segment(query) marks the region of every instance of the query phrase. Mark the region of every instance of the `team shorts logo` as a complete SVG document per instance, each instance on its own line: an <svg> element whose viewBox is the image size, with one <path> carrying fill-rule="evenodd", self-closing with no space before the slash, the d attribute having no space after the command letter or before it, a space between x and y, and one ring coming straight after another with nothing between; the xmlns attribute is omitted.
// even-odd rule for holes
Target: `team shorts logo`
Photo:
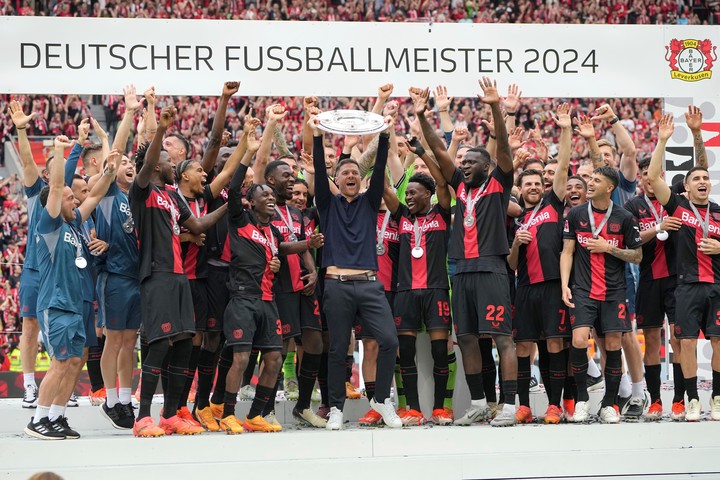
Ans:
<svg viewBox="0 0 720 480"><path fill-rule="evenodd" d="M216 319L212 317L211 317L207 319L207 326L211 328L212 328L216 327L217 323Z"/></svg>
<svg viewBox="0 0 720 480"><path fill-rule="evenodd" d="M242 339L244 333L242 329L235 329L233 332L233 337L236 339Z"/></svg>
<svg viewBox="0 0 720 480"><path fill-rule="evenodd" d="M172 323L163 323L162 325L161 323L161 328L164 333L168 333L170 332L172 327L171 324Z"/></svg>
<svg viewBox="0 0 720 480"><path fill-rule="evenodd" d="M668 61L671 71L671 78L689 82L694 82L705 79L710 79L712 75L713 62L717 60L716 48L709 39L702 40L688 39L683 40L673 39L666 48L666 55L665 60Z"/></svg>

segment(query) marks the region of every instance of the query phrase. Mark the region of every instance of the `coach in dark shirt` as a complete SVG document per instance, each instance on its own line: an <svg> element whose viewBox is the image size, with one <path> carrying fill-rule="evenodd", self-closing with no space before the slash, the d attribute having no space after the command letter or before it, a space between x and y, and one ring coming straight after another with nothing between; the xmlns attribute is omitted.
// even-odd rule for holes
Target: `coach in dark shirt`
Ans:
<svg viewBox="0 0 720 480"><path fill-rule="evenodd" d="M371 407L382 415L385 424L398 429L402 424L389 397L398 343L391 311L384 294L383 286L377 277L376 220L382 197L388 150L388 133L382 133L379 140L376 161L369 187L364 193L360 192L362 178L356 161L349 159L339 161L335 170L335 181L340 192L337 196L332 194L325 168L323 137L317 127L317 119L313 117L308 121L314 133L313 158L316 173L315 186L316 202L325 239L322 266L327 270L322 301L330 336L328 375L329 399L331 410L326 429L341 430L343 422L342 411L345 399L345 360L351 329L357 318L364 332L376 339L379 347L375 396L370 403Z"/></svg>

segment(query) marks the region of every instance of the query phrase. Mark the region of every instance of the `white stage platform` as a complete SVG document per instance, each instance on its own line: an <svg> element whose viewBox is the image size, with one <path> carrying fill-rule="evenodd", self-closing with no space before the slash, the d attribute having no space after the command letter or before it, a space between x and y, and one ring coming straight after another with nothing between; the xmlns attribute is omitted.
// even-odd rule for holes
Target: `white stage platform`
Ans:
<svg viewBox="0 0 720 480"><path fill-rule="evenodd" d="M720 478L720 422L703 421L695 424L669 422L605 425L545 425L533 424L501 429L483 425L468 427L419 427L396 430L385 428L364 429L351 422L340 432L297 428L290 417L292 402L278 402L277 415L286 428L278 434L248 433L232 437L218 432L189 437L174 436L155 439L134 439L130 432L113 430L97 408L81 398L81 407L67 410L71 423L83 436L80 440L42 441L28 438L21 432L33 411L19 408L19 400L0 401L0 479L25 479L36 471L51 470L68 479L135 479L154 478L193 479L223 476L229 478L354 479L447 479L624 478L643 479ZM367 400L347 401L346 417L354 421L367 410ZM544 410L544 395L532 394L533 403ZM702 408L707 411L708 392L701 392ZM238 415L249 409L249 402L239 402ZM593 403L597 402L601 394L593 392ZM156 405L153 412L156 418L160 407Z"/></svg>

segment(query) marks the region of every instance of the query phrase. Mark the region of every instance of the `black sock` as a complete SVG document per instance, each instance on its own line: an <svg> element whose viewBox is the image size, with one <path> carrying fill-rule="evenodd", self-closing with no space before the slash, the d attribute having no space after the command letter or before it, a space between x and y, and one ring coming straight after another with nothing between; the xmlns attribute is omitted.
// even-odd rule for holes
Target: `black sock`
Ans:
<svg viewBox="0 0 720 480"><path fill-rule="evenodd" d="M247 417L249 419L253 418L261 414L268 407L268 403L272 400L274 401L274 398L271 397L274 388L258 384L256 388L255 398L249 411Z"/></svg>
<svg viewBox="0 0 720 480"><path fill-rule="evenodd" d="M468 385L471 395L471 400L480 400L485 398L485 391L483 387L483 377L481 373L473 374L469 374L465 373L466 381Z"/></svg>
<svg viewBox="0 0 720 480"><path fill-rule="evenodd" d="M567 365L565 355L563 352L553 353L549 352L549 380L545 382L548 399L549 404L560 408L561 394L567 378ZM551 389L547 389L547 385L551 385Z"/></svg>
<svg viewBox="0 0 720 480"><path fill-rule="evenodd" d="M712 394L713 399L716 396L720 395L720 372L713 370L712 377L713 381Z"/></svg>
<svg viewBox="0 0 720 480"><path fill-rule="evenodd" d="M481 371L484 391L484 395L489 403L497 403L496 381L497 375L497 371L495 361L493 354L493 348L492 339L486 338L480 338L478 342L480 349L482 363L482 367Z"/></svg>
<svg viewBox="0 0 720 480"><path fill-rule="evenodd" d="M680 363L672 363L673 369L674 392L673 403L677 402L684 401L685 397L685 382L683 373L682 368Z"/></svg>
<svg viewBox="0 0 720 480"><path fill-rule="evenodd" d="M501 385L502 383L503 397L503 403L510 405L515 405L516 393L517 393L518 383L516 380L502 380Z"/></svg>
<svg viewBox="0 0 720 480"><path fill-rule="evenodd" d="M416 337L408 335L399 335L400 367L404 391L408 408L419 411L420 409L418 394L418 373L415 361L416 349Z"/></svg>
<svg viewBox="0 0 720 480"><path fill-rule="evenodd" d="M146 357L147 357L149 350L149 346L144 336L142 334L140 337L140 355L141 367L144 362Z"/></svg>
<svg viewBox="0 0 720 480"><path fill-rule="evenodd" d="M502 363L501 359L498 359L498 364L497 368L498 376L498 397L497 397L501 402L504 397L504 386L502 380L503 377L502 372Z"/></svg>
<svg viewBox="0 0 720 480"><path fill-rule="evenodd" d="M280 368L275 386L272 392L271 397L272 401L270 406L266 406L266 410L263 410L262 413L263 416L270 414L274 410L275 404L275 400L277 396L277 393L281 384L283 380L283 375L282 368ZM285 362L286 355L281 355L281 365Z"/></svg>
<svg viewBox="0 0 720 480"><path fill-rule="evenodd" d="M366 396L369 402L371 400L374 398L376 383L375 381L367 381L366 380L365 385Z"/></svg>
<svg viewBox="0 0 720 480"><path fill-rule="evenodd" d="M173 342L173 346L169 355L168 370L168 391L165 392L165 399L163 416L168 419L177 414L179 408L180 398L182 394L187 376L187 372L189 359L192 349L192 342L190 338Z"/></svg>
<svg viewBox="0 0 720 480"><path fill-rule="evenodd" d="M542 341L537 342L538 354L538 364L541 378L537 380L543 384L548 395L549 396L551 394L552 386L549 381L550 377L550 367L549 352L547 348L547 341Z"/></svg>
<svg viewBox="0 0 720 480"><path fill-rule="evenodd" d="M223 349L218 360L217 374L211 399L211 403L218 405L224 401L224 397L225 391L227 374L231 367L233 362L234 351L232 346L225 346Z"/></svg>
<svg viewBox="0 0 720 480"><path fill-rule="evenodd" d="M226 391L223 398L223 411L222 418L224 418L235 415L235 411L237 400L237 392L228 392Z"/></svg>
<svg viewBox="0 0 720 480"><path fill-rule="evenodd" d="M350 382L351 381L352 373L352 369L354 361L354 356L352 355L347 355L346 358L345 363L346 369L345 376L346 382Z"/></svg>
<svg viewBox="0 0 720 480"><path fill-rule="evenodd" d="M449 372L448 363L447 340L442 339L431 340L431 352L433 360L434 401L433 404L433 410L443 408L447 392L447 387Z"/></svg>
<svg viewBox="0 0 720 480"><path fill-rule="evenodd" d="M690 378L685 378L685 387L688 399L689 400L695 399L699 400L698 390L697 383L697 376Z"/></svg>
<svg viewBox="0 0 720 480"><path fill-rule="evenodd" d="M141 419L150 415L152 402L161 374L162 364L169 348L169 343L165 340L161 340L147 346L147 352L143 359L140 404L137 419Z"/></svg>
<svg viewBox="0 0 720 480"><path fill-rule="evenodd" d="M259 350L252 349L249 356L248 364L243 374L243 377L241 385L244 386L252 384L252 377L254 376L255 368L257 364L259 356Z"/></svg>
<svg viewBox="0 0 720 480"><path fill-rule="evenodd" d="M529 396L529 388L531 372L530 361L530 356L522 357L518 356L517 359L518 370L517 379L517 391L520 405L526 406L530 407Z"/></svg>
<svg viewBox="0 0 720 480"><path fill-rule="evenodd" d="M300 369L297 375L298 383L298 400L296 406L297 410L301 412L310 407L312 393L317 379L321 360L321 355L304 352L300 365Z"/></svg>
<svg viewBox="0 0 720 480"><path fill-rule="evenodd" d="M577 400L587 402L589 399L589 395L587 389L587 371L588 365L587 352L587 348L577 348L571 345L570 352L570 364L577 387Z"/></svg>
<svg viewBox="0 0 720 480"><path fill-rule="evenodd" d="M171 345L169 348L168 352L163 360L161 372L161 383L164 395L169 389L169 376L168 367L173 346Z"/></svg>
<svg viewBox="0 0 720 480"><path fill-rule="evenodd" d="M87 369L92 391L96 391L104 387L104 384L100 364L105 341L105 337L101 335L98 339L98 345L93 347L89 347L88 352Z"/></svg>
<svg viewBox="0 0 720 480"><path fill-rule="evenodd" d="M198 358L197 368L198 376L198 383L195 401L195 409L203 409L209 407L209 398L216 369L217 359L216 352L201 349Z"/></svg>
<svg viewBox="0 0 720 480"><path fill-rule="evenodd" d="M615 350L613 351L606 351L606 362L604 372L604 376L606 384L606 391L601 403L601 407L606 407L615 405L621 379L622 375L622 354L621 350Z"/></svg>
<svg viewBox="0 0 720 480"><path fill-rule="evenodd" d="M324 351L321 355L320 367L318 374L318 384L320 391L321 395L321 399L322 405L329 407L329 394L327 381L328 379L328 353ZM372 397L368 397L369 400Z"/></svg>
<svg viewBox="0 0 720 480"><path fill-rule="evenodd" d="M655 365L645 365L645 377L647 388L651 398L651 403L655 403L657 401L661 401L660 389L661 387L661 364Z"/></svg>
<svg viewBox="0 0 720 480"><path fill-rule="evenodd" d="M180 408L187 406L188 397L191 390L197 368L200 351L200 346L194 346L193 344L188 362L188 367L185 372L186 380L181 395L179 403Z"/></svg>

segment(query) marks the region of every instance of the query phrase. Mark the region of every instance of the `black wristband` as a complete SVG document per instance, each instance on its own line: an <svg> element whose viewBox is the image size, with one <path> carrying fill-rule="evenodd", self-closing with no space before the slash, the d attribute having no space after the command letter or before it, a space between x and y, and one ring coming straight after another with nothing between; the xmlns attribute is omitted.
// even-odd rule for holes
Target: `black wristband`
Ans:
<svg viewBox="0 0 720 480"><path fill-rule="evenodd" d="M417 137L413 137L412 139L408 141L408 144L413 147L414 150L415 148L415 153L418 157L422 157L426 152L420 141Z"/></svg>
<svg viewBox="0 0 720 480"><path fill-rule="evenodd" d="M516 112L512 111L514 112L506 111L506 114L509 116L515 116L516 114Z"/></svg>
<svg viewBox="0 0 720 480"><path fill-rule="evenodd" d="M619 121L619 117L615 116L614 118L609 121L609 125L612 126L618 122Z"/></svg>
<svg viewBox="0 0 720 480"><path fill-rule="evenodd" d="M489 134L489 138L494 139L496 139L496 136L492 134Z"/></svg>

